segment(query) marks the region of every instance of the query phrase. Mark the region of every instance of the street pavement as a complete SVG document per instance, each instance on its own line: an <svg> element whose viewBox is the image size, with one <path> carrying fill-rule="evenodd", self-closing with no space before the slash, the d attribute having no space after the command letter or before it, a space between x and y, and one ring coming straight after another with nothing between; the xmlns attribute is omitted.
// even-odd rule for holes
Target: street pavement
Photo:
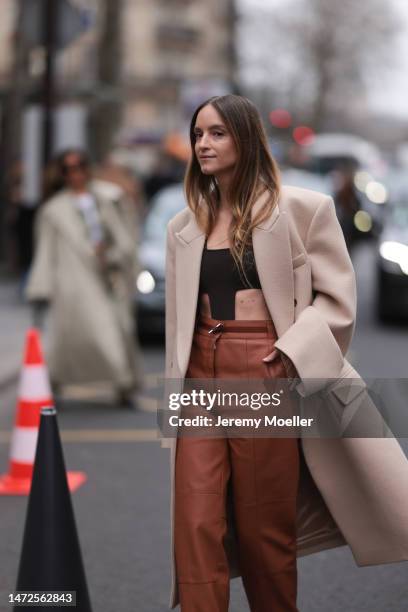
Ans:
<svg viewBox="0 0 408 612"><path fill-rule="evenodd" d="M112 405L109 400L77 401L73 392L57 404L58 416L67 469L86 471L88 480L72 497L87 579L94 612L164 612L167 608L170 575L169 564L169 513L168 450L162 449L156 439L155 402L151 390L163 372L163 347L158 344L144 347L145 387L139 398L139 411L131 412ZM299 578L299 611L309 612L406 612L408 597L408 562L360 568L356 566L349 548L342 547L300 558L298 562ZM359 287L358 305L359 311L355 335L348 357L363 376L406 377L408 336L408 325L378 325L374 312L374 295L373 255L369 246L358 249L354 259ZM2 343L2 355L0 371L0 472L6 472L16 396L16 380L10 374L12 365L19 367L25 328L29 321L29 313L22 307L13 306L13 287L9 284L0 295L3 299L0 308ZM0 502L0 612L11 610L7 603L7 594L15 588L27 503L24 497L1 497ZM231 612L248 612L240 579L231 581ZM8 341L3 345L3 330ZM403 448L407 451L406 441L401 441Z"/></svg>

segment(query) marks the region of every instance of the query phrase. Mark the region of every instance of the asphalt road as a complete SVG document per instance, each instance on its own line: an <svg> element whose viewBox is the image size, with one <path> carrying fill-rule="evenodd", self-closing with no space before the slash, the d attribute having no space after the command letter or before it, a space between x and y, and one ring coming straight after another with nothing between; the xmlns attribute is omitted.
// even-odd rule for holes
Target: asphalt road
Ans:
<svg viewBox="0 0 408 612"><path fill-rule="evenodd" d="M58 421L62 435L67 469L86 471L88 480L72 497L89 589L95 612L164 612L167 608L169 581L168 451L161 448L155 438L155 403L147 394L141 400L139 412L131 413L106 403L63 402L58 409ZM348 548L342 547L299 559L299 609L306 612L404 612L408 609L408 562L362 568L357 567ZM378 326L373 310L373 257L370 248L362 248L355 256L359 293L359 317L350 356L363 376L406 376L408 336L408 325ZM15 586L28 498L2 497L0 501L0 611L8 611L7 595ZM13 423L16 389L13 385L0 391L0 472L6 471L8 458L8 433ZM163 372L163 352L160 346L145 347L145 368L150 384ZM231 583L231 611L236 612L248 611L239 578Z"/></svg>

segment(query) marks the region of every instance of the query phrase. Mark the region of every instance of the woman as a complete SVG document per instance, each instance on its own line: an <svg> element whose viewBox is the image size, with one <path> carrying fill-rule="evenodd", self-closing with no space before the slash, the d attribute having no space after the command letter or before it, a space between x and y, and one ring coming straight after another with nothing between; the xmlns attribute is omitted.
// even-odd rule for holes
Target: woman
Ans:
<svg viewBox="0 0 408 612"><path fill-rule="evenodd" d="M268 149L266 137L257 110L248 99L230 94L205 101L193 115L190 131L192 155L185 182L188 207L177 215L168 224L166 272L166 379L182 381L186 378L291 378L304 398L323 388L325 379L360 378L344 357L355 329L356 293L354 272L330 196L292 187L280 187L278 169ZM408 463L395 440L322 439L298 438L201 438L184 436L162 443L171 447L173 586L169 606L180 604L185 612L228 611L230 577L241 574L251 612L288 612L297 610L297 556L348 543L359 565L408 559L408 525L396 508L407 507L408 491L396 478L407 479ZM362 397L363 385L345 395L341 383L331 386L330 396L342 409Z"/></svg>
<svg viewBox="0 0 408 612"><path fill-rule="evenodd" d="M132 393L140 382L140 365L136 350L129 290L129 284L135 260L135 247L114 204L97 193L90 181L90 167L86 154L79 150L71 149L62 153L56 160L56 173L53 177L53 186L49 198L39 211L37 222L37 246L27 288L27 297L39 309L50 303L52 312L50 367L52 381L57 386L66 384L111 382L120 405L132 407Z"/></svg>

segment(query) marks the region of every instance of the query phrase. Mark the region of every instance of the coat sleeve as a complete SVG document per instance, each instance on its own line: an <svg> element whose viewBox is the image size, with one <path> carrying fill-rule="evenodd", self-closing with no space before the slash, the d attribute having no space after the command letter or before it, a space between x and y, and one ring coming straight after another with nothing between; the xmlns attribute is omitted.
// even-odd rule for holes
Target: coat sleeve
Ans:
<svg viewBox="0 0 408 612"><path fill-rule="evenodd" d="M37 214L35 225L35 251L33 263L32 263L25 292L26 298L30 301L49 301L53 298L56 250L55 252L56 231L45 210L40 210Z"/></svg>
<svg viewBox="0 0 408 612"><path fill-rule="evenodd" d="M303 396L315 392L324 386L326 378L336 378L339 374L354 332L356 313L356 285L354 269L349 255L340 224L337 218L334 203L332 197L326 197L318 207L313 217L306 237L305 246L311 266L313 298L312 304L305 308L294 323L275 343L275 347L292 360L302 382L296 387Z"/></svg>

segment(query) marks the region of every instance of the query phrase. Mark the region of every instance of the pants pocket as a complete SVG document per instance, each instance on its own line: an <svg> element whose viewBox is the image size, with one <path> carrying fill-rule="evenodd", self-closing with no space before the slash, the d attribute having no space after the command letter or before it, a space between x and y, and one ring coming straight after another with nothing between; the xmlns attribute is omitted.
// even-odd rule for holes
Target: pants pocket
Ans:
<svg viewBox="0 0 408 612"><path fill-rule="evenodd" d="M283 361L280 355L271 362L263 362L266 368L267 378L287 378L288 375Z"/></svg>
<svg viewBox="0 0 408 612"><path fill-rule="evenodd" d="M280 357L275 358L272 362L266 362L262 360L274 350L274 340L267 338L263 339L247 340L246 344L248 371L248 377L251 378L270 379L275 378L286 378L286 372L284 366Z"/></svg>

